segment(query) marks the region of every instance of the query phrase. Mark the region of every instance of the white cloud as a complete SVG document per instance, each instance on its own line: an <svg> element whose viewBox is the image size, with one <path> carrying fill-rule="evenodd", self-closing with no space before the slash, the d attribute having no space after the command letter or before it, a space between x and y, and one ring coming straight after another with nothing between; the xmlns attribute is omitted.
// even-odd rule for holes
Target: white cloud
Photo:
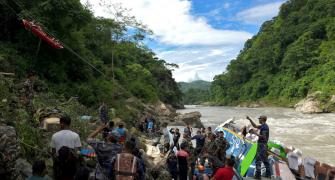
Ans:
<svg viewBox="0 0 335 180"><path fill-rule="evenodd" d="M231 59L235 58L239 51L240 47L234 46L226 47L228 46L211 46L209 47L200 47L190 48L184 47L178 48L174 51L168 51L158 52L158 56L163 59L168 60L179 65L179 68L174 71L173 74L176 81L187 81L194 80L197 73L200 78L208 81L212 81L214 76L223 72Z"/></svg>
<svg viewBox="0 0 335 180"><path fill-rule="evenodd" d="M240 12L236 15L236 19L244 23L248 24L259 25L263 23L264 21L269 20L278 14L281 4L283 4L283 1L279 1L281 2L268 3L268 4L261 5L244 10Z"/></svg>
<svg viewBox="0 0 335 180"><path fill-rule="evenodd" d="M155 34L155 39L162 43L170 45L184 46L205 45L205 46L212 45L226 45L239 44L243 43L252 36L250 33L243 31L239 31L216 29L207 23L206 19L202 17L192 16L191 11L191 1L183 0L110 0L109 3L121 3L123 7L131 9L131 14L150 28ZM110 17L99 4L100 0L89 0L92 5L96 15L99 16ZM81 0L84 4L86 0Z"/></svg>

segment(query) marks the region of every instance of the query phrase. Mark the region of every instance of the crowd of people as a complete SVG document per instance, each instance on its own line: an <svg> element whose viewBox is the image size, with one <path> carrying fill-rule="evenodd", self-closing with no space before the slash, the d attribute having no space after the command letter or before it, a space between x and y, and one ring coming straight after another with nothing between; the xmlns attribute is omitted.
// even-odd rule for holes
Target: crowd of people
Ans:
<svg viewBox="0 0 335 180"><path fill-rule="evenodd" d="M119 180L123 179L128 180L134 179L139 180L144 180L146 171L142 155L138 147L136 138L129 135L121 122L116 128L112 121L106 124L102 123L99 127L90 133L86 139L86 143L91 146L96 154L97 163L93 170L86 165L81 154L82 144L78 134L70 130L71 120L67 115L60 118L60 131L56 132L52 137L51 142L53 162L53 179L60 180L86 180L90 179L105 180L114 179ZM38 160L33 164L33 176L29 177L29 180L45 180L50 179L46 176L46 167L44 161ZM102 137L101 141L96 138L99 133Z"/></svg>
<svg viewBox="0 0 335 180"><path fill-rule="evenodd" d="M171 128L168 132L166 129L163 133L169 132L172 136L172 143L170 147L169 154L167 161L167 166L173 179L185 180L189 179L200 180L206 179L223 180L231 180L235 174L237 175L234 170L235 158L230 155L226 156L226 152L230 145L224 137L224 131L219 131L214 133L210 127L198 129L193 137L192 135L193 129L189 124L184 128L182 136L178 128ZM245 138L255 137L256 135L258 144L256 159L256 166L255 179L261 179L261 165L263 162L266 169L265 177L271 177L271 172L269 163L267 157L267 144L269 137L269 126L266 124L267 116L259 116L259 125L254 122L249 116L245 117L250 121L251 126L254 128L247 132L243 132L246 128L240 132ZM191 140L195 140L195 147L194 147ZM166 133L164 136L169 137ZM165 147L169 147L169 145L165 145Z"/></svg>
<svg viewBox="0 0 335 180"><path fill-rule="evenodd" d="M234 172L232 168L235 162L233 157L226 157L226 151L229 147L229 144L224 137L224 132L220 131L215 134L210 127L197 130L195 135L192 136L193 132L193 128L188 124L183 130L181 135L179 128L172 128L168 131L163 131L164 133L169 132L172 137L172 142L168 152L169 154L167 160L167 166L173 179L185 180L190 179L208 179L210 178L219 180L226 179L232 179ZM195 140L195 148L193 145L192 140ZM170 136L164 134L165 138ZM166 143L165 148L169 147ZM229 174L225 172L229 170Z"/></svg>
<svg viewBox="0 0 335 180"><path fill-rule="evenodd" d="M119 123L116 127L113 121L105 121L108 117L104 114L105 108L100 108L103 123L88 135L86 142L94 151L97 157L97 162L93 170L86 166L80 154L82 148L82 144L78 134L70 130L71 120L67 115L60 118L60 131L56 132L52 137L51 142L53 162L53 178L57 180L95 179L102 180L112 179L121 180L141 180L145 179L146 168L142 157L142 153L138 147L137 138L127 133L123 123ZM163 156L167 155L166 166L173 180L204 180L208 179L221 180L231 180L235 174L234 168L235 160L233 156L226 156L226 152L230 145L225 138L223 131L213 132L211 127L203 128L194 131L189 123L181 132L178 128L169 128L165 122L160 130L164 140L162 152ZM266 115L259 118L260 125L256 124L248 117L252 126L260 130L259 133L253 132L258 138L258 151L256 159L256 177L260 177L260 169L262 161L266 168L266 176L270 176L269 165L266 156L266 145L269 135L269 128L266 124ZM44 161L36 161L33 166L33 175L28 180L46 179L46 167ZM157 126L152 119L146 118L143 122L142 126L138 127L140 131L151 133L158 130ZM96 138L100 133L102 135L100 140ZM193 147L193 139L196 143Z"/></svg>

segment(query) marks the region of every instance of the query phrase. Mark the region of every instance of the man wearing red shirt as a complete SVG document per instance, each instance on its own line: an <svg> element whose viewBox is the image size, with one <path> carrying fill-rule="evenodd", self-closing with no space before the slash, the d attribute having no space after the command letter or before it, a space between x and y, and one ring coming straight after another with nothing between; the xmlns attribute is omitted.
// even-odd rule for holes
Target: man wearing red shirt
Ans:
<svg viewBox="0 0 335 180"><path fill-rule="evenodd" d="M233 169L235 162L232 158L227 158L226 160L225 167L223 168L219 168L215 174L214 175L212 179L213 180L232 180L235 174Z"/></svg>

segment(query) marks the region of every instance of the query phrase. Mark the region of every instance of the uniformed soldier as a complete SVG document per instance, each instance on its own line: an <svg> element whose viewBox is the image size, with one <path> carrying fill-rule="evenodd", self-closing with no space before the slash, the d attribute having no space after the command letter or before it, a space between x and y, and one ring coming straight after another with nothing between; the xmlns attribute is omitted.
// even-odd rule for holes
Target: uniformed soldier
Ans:
<svg viewBox="0 0 335 180"><path fill-rule="evenodd" d="M214 154L215 154L216 149L217 149L215 145L216 145L215 142L215 138L214 134L210 134L210 136L209 134L207 138L209 139L207 140L205 146L206 150L208 153L213 155Z"/></svg>
<svg viewBox="0 0 335 180"><path fill-rule="evenodd" d="M224 135L223 131L219 131L218 134L218 136L215 141L216 151L215 149L215 154L218 158L219 159L224 162L225 160L226 155L226 151L229 147L229 144L224 137Z"/></svg>
<svg viewBox="0 0 335 180"><path fill-rule="evenodd" d="M34 71L30 71L27 76L27 79L24 81L22 89L20 90L21 94L21 100L22 104L31 117L33 117L35 110L33 105L33 101L35 93L34 89L34 85L36 78L36 74Z"/></svg>

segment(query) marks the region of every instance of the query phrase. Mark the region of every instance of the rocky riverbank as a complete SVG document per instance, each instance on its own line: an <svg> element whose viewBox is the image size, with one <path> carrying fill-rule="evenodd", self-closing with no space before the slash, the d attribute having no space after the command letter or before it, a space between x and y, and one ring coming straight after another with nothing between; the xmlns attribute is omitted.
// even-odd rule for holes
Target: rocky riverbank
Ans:
<svg viewBox="0 0 335 180"><path fill-rule="evenodd" d="M42 119L49 115L55 116L55 114L49 114L42 107L37 111L40 114L35 114L36 118L33 123L23 120L18 116L15 124L7 119L0 120L0 139L1 143L0 148L1 155L0 162L0 174L11 179L21 180L31 175L31 165L35 159L44 159L51 174L52 170L52 159L50 155L50 147L46 144L49 144L53 133L58 131L58 125L46 130L41 128L36 121L44 122ZM165 124L177 124L183 126L188 123L196 127L202 127L200 120L201 115L198 111L185 114L178 114L174 108L170 105L159 102L151 104L146 104L135 98L130 98L126 100L125 108L128 114L129 119L123 119L114 115L113 121L117 124L123 122L126 126L130 134L138 138L138 147L143 150L143 155L147 169L147 175L149 179L169 179L168 173L165 168L165 161L166 157L161 157L160 152L157 146L152 146L152 137L149 138L146 133L140 132L136 127L144 117L149 116L154 119L158 128ZM75 99L70 100L65 103L57 102L55 104L59 112L70 115L72 119L72 125L71 129L79 134L84 146L88 146L85 142L87 135L102 123L97 120L95 113L91 110L81 104ZM44 108L48 108L46 105Z"/></svg>

